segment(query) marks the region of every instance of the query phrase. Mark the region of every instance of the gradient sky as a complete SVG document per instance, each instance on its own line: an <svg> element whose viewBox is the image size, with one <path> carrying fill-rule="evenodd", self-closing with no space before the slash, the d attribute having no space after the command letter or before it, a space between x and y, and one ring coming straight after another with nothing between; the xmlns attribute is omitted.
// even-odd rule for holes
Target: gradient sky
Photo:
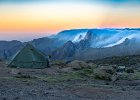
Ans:
<svg viewBox="0 0 140 100"><path fill-rule="evenodd" d="M62 30L68 29L87 28L123 28L127 27L134 28L139 28L140 26L140 0L0 0L0 40L10 40L15 39L23 41L26 41L31 39L45 36L56 33Z"/></svg>

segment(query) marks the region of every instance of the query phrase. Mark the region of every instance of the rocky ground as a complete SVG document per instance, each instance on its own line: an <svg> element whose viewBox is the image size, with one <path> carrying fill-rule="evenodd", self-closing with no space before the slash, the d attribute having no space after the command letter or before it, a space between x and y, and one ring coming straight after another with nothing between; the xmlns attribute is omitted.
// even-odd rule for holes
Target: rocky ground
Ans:
<svg viewBox="0 0 140 100"><path fill-rule="evenodd" d="M140 81L138 78L128 79L130 80L125 79L121 79L114 81L103 80L95 79L94 74L91 73L93 72L89 72L93 69L93 67L89 69L84 68L80 69L74 62L74 65L69 64L65 67L66 65L62 63L52 64L51 68L39 69L22 69L24 68L19 69L7 68L4 62L0 62L0 100L140 100ZM94 64L90 64L88 65L96 67L95 66ZM82 65L86 66L84 62ZM74 66L73 70L72 71L72 66Z"/></svg>

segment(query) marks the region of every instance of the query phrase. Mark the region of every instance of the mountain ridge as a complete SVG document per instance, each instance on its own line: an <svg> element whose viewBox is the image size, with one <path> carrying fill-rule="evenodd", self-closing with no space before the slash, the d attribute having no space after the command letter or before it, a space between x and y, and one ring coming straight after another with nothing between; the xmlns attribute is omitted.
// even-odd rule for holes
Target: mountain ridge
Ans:
<svg viewBox="0 0 140 100"><path fill-rule="evenodd" d="M98 57L96 58L100 58L104 57L105 54L101 53L102 52L106 52L107 49L108 53L110 50L114 50L114 51L118 50L119 51L120 49L120 53L116 52L113 52L117 55L125 55L129 54L128 49L127 52L125 49L137 48L138 51L140 49L138 44L140 43L140 37L139 32L140 34L140 28L134 28L114 29L106 28L104 29L80 29L66 30L62 31L55 35L49 37L45 37L31 40L29 42L46 55L52 55L53 58L53 55L55 59L57 59L57 55L63 55L58 59L67 59L65 58L77 59L81 58L83 59L85 57L85 59L89 57L85 56L89 54L89 56L95 53L98 54L100 51L100 54L104 54L100 57ZM15 41L0 41L0 50L1 50L0 54L0 58L8 58L10 57L27 43L28 42L22 42L14 40ZM126 43L127 38L129 42L130 41L129 45L125 45L122 43ZM78 38L76 39L80 39L77 41L73 41L77 36ZM134 51L138 53L139 55L139 52L133 49L132 52ZM7 44L10 44L11 42L12 44L7 47ZM94 58L91 57L91 59L95 59L96 57ZM81 57L77 55L81 55L83 57ZM2 45L5 45L3 48ZM89 52L92 52L90 55ZM126 52L122 52L122 51L126 51ZM68 52L68 53L66 52L67 50ZM83 34L85 35L80 35ZM111 49L114 48L116 49ZM130 44L131 42L131 46Z"/></svg>

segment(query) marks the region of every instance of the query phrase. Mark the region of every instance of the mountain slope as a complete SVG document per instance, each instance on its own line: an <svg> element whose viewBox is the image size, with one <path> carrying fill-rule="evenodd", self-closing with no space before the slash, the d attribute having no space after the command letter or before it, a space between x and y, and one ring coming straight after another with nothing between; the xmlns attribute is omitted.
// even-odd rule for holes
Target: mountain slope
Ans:
<svg viewBox="0 0 140 100"><path fill-rule="evenodd" d="M87 29L73 29L69 30L65 30L60 32L51 38L56 38L60 40L63 40L65 42L70 41L68 40L73 41L76 36L77 35L83 33L85 33L89 30Z"/></svg>
<svg viewBox="0 0 140 100"><path fill-rule="evenodd" d="M140 42L139 42L134 39L128 40L130 39L126 39L123 43L116 46L111 47L107 48L91 48L87 50L83 51L77 56L73 59L89 60L92 60L104 58L108 57L117 56L122 56L131 55L135 55L140 54Z"/></svg>
<svg viewBox="0 0 140 100"><path fill-rule="evenodd" d="M58 40L62 40L66 42L70 40L71 41L75 43L79 43L81 41L85 40L85 39L90 32L90 37L87 38L90 38L90 41L87 41L90 43L90 47L95 48L102 48L111 47L117 45L121 43L127 38L131 39L134 38L140 37L140 31L139 27L138 29L131 29L127 28L125 29L85 29L81 30L83 29L69 30L63 31L54 36L54 37L60 39Z"/></svg>
<svg viewBox="0 0 140 100"><path fill-rule="evenodd" d="M7 59L13 55L23 46L22 43L22 42L14 40L12 41L0 41L0 58L2 58Z"/></svg>
<svg viewBox="0 0 140 100"><path fill-rule="evenodd" d="M77 48L75 44L73 42L69 41L67 42L63 45L63 46L58 49L57 49L53 52L52 53L52 59L65 59L66 60L67 59L71 59L74 55L75 57L75 53L76 54L78 49Z"/></svg>
<svg viewBox="0 0 140 100"><path fill-rule="evenodd" d="M44 38L35 39L29 42L32 44L38 49L44 53L44 54L49 55L53 52L51 51L53 51L57 48L61 47L61 46L65 43L57 39L53 38L44 37Z"/></svg>

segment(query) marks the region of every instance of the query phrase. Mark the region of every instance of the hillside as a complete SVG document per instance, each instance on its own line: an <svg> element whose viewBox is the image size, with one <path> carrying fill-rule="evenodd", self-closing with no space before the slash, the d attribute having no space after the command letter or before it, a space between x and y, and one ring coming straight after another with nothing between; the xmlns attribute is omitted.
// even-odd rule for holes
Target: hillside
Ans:
<svg viewBox="0 0 140 100"><path fill-rule="evenodd" d="M124 65L128 67L135 66L140 68L140 55L134 55L130 56L122 56L108 57L103 59L91 60L87 62L92 62L96 64L102 64L117 65Z"/></svg>

